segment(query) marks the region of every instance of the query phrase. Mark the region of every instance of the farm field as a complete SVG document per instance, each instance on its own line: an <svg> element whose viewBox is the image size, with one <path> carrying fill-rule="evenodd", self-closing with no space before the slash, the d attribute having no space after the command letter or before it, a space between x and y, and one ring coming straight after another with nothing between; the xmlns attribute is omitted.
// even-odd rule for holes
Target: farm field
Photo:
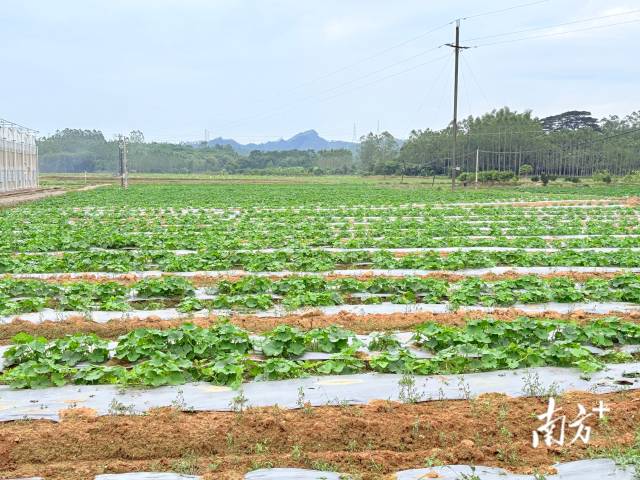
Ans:
<svg viewBox="0 0 640 480"><path fill-rule="evenodd" d="M631 478L640 463L640 205L638 187L620 185L522 186L456 190L419 183L342 177L335 181L199 183L136 183L125 191L113 186L62 195L0 211L0 478L93 479L96 475L135 472L171 472L203 478L348 478L355 479L484 478L472 470L449 471L447 465L494 467L540 480L572 466L568 462L600 458L609 462L581 467L600 477ZM567 415L566 442L531 445L551 398ZM569 423L581 415L584 406L593 414L584 418L591 438L575 441ZM606 404L606 415L590 408ZM276 468L308 469L296 474Z"/></svg>

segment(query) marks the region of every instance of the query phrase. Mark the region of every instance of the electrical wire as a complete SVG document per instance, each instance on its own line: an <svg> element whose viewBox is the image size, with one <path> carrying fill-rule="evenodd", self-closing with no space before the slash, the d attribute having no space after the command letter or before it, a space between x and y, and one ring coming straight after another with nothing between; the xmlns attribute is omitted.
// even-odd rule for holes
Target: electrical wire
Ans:
<svg viewBox="0 0 640 480"><path fill-rule="evenodd" d="M640 132L640 128L630 130L607 136L593 140L589 140L581 142L575 143L570 144L571 148L576 148L585 145L592 145L595 143L605 142L610 140L616 138L634 133ZM540 149L538 150L532 150L517 152L511 152L503 151L501 152L485 150L479 150L480 152L485 153L499 153L506 154L525 153L529 153L546 152L550 149ZM547 135L546 133L542 135Z"/></svg>
<svg viewBox="0 0 640 480"><path fill-rule="evenodd" d="M299 89L347 70L368 61L379 57L391 51L423 38L441 30L454 23L457 20L452 20L428 30L415 36L388 47L373 54L317 77L294 88ZM489 11L460 18L462 20L466 20L473 19L478 17L497 14L512 10L526 7L549 2L550 0L540 0L513 6L502 9Z"/></svg>
<svg viewBox="0 0 640 480"><path fill-rule="evenodd" d="M352 63L322 75L289 90L289 92L295 91L342 72L381 56L388 52L430 35L443 29L455 22L457 20L453 20L435 27L408 39L393 45L371 55ZM366 78L393 67L429 52L440 47L435 47L389 65L326 90L317 93L313 96L321 95L328 92L356 82L361 79ZM552 0L538 0L538 1L521 4L502 9L489 11L464 17L461 19L471 19L495 14L548 2ZM235 126L254 119L254 116L249 116L221 126L214 130L218 130L222 128ZM294 102L304 101L310 98L309 96ZM282 108L288 108L288 105Z"/></svg>
<svg viewBox="0 0 640 480"><path fill-rule="evenodd" d="M484 16L492 15L521 8L535 5L549 2L551 0L540 0L536 1L517 5L505 8L486 12L473 15L460 18L462 20L467 20L479 17Z"/></svg>
<svg viewBox="0 0 640 480"><path fill-rule="evenodd" d="M472 79L478 88L486 103L489 110L491 110L491 103L488 98L484 90L481 86L477 78L472 69L470 64L467 60L463 50L460 56L468 69L471 75Z"/></svg>
<svg viewBox="0 0 640 480"><path fill-rule="evenodd" d="M317 99L321 102L325 102L354 91L358 91L369 86L411 71L438 61L450 56L448 52L446 55L438 57L392 74L379 78L371 82L366 83L328 97ZM311 100L315 100L317 96L310 96L297 102L286 105L275 111L269 112L251 119L259 120L270 117L294 106L301 102Z"/></svg>
<svg viewBox="0 0 640 480"><path fill-rule="evenodd" d="M594 17L545 26L541 27L537 27L508 32L489 35L464 39L463 42L471 42L479 40L482 40L530 32L565 26L591 22L604 19L626 15L630 15L640 13L640 9L637 9L619 13Z"/></svg>
<svg viewBox="0 0 640 480"><path fill-rule="evenodd" d="M415 36L386 48L371 55L332 71L315 78L296 87L293 89L299 89L312 84L316 83L321 80L328 78L336 74L350 69L354 67L381 56L388 52L401 47L438 31L449 26L453 22L448 22Z"/></svg>
<svg viewBox="0 0 640 480"><path fill-rule="evenodd" d="M533 39L565 35L573 33L594 30L604 28L635 23L640 22L640 18L633 20L589 27L578 29L569 30L561 32L556 32L545 34L512 39L475 45L473 48L479 48L489 46L511 43Z"/></svg>
<svg viewBox="0 0 640 480"><path fill-rule="evenodd" d="M416 112L417 113L421 111L425 104L430 94L432 93L443 74L451 64L452 55L449 56L449 61L444 63L443 67L434 79L431 85L427 90L426 96L425 94L423 99L420 103Z"/></svg>

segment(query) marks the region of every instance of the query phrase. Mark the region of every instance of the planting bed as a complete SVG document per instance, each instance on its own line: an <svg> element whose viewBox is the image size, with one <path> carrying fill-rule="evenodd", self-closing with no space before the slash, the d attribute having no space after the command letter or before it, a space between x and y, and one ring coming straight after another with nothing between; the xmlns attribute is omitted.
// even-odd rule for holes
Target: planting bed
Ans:
<svg viewBox="0 0 640 480"><path fill-rule="evenodd" d="M613 186L450 191L412 187L312 184L300 185L137 185L124 192L112 187L60 196L0 211L0 478L38 476L48 479L166 478L161 476L109 477L110 473L165 472L211 478L461 478L507 478L489 466L529 475L554 474L555 463L600 457L610 462L559 465L557 478L589 478L584 472L631 479L640 457L640 207L633 189ZM566 410L568 422L582 410L606 402L607 414L585 416L589 441L533 447L532 436L551 397ZM484 470L444 467L453 464L482 465Z"/></svg>

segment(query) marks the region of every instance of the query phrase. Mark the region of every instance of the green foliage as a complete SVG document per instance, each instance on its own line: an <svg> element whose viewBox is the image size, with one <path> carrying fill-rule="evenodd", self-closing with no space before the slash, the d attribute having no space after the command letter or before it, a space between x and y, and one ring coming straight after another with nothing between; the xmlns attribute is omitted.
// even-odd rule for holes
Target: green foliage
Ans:
<svg viewBox="0 0 640 480"><path fill-rule="evenodd" d="M318 374L332 375L353 374L361 372L365 367L365 363L355 356L355 349L348 349L334 355L329 359L318 363L311 367L313 371Z"/></svg>
<svg viewBox="0 0 640 480"><path fill-rule="evenodd" d="M500 183L513 181L516 177L516 174L512 171L486 170L478 173L478 183ZM475 182L475 172L463 172L458 177L459 182Z"/></svg>
<svg viewBox="0 0 640 480"><path fill-rule="evenodd" d="M349 347L349 345L359 345L360 343L352 332L336 325L332 325L326 328L314 329L306 333L306 340L309 350L327 353L337 353Z"/></svg>
<svg viewBox="0 0 640 480"><path fill-rule="evenodd" d="M305 374L304 367L302 362L290 360L285 358L270 358L265 361L258 363L255 368L254 373L256 380L282 380L300 377Z"/></svg>
<svg viewBox="0 0 640 480"><path fill-rule="evenodd" d="M279 380L310 374L325 375L349 374L364 371L415 375L448 374L543 366L575 367L588 374L602 369L604 361L613 362L628 361L630 357L613 350L604 357L597 358L584 346L591 345L609 349L640 342L640 325L609 316L583 325L567 321L522 318L509 322L492 319L469 320L463 328L428 322L417 327L413 338L417 345L434 353L428 358L422 358L385 336L377 336L370 342L381 350L366 361L356 355L359 344L353 333L336 326L311 331L306 334L284 324L265 334L265 342L271 355L264 360L247 356L252 346L247 332L225 321L209 329L187 324L167 330L141 329L119 337L114 356L120 364L108 363L107 341L91 335L73 335L50 341L23 334L15 336L13 346L4 354L6 369L0 380L14 388L38 388L68 384L112 384L145 386L176 385L191 381L204 381L236 388L246 379ZM334 353L328 360L293 360L287 357L302 355L306 348Z"/></svg>
<svg viewBox="0 0 640 480"><path fill-rule="evenodd" d="M194 288L192 284L186 279L179 277L164 277L166 278L156 279L152 278L139 281L134 286L139 296L143 298L172 297L182 297L193 294Z"/></svg>
<svg viewBox="0 0 640 480"><path fill-rule="evenodd" d="M265 335L263 341L258 345L265 356L270 357L282 356L283 357L299 356L304 353L306 341L305 336L297 328L286 325L280 325Z"/></svg>
<svg viewBox="0 0 640 480"><path fill-rule="evenodd" d="M164 385L176 385L183 384L193 379L189 371L193 365L191 361L187 359L173 354L156 351L151 355L149 359L136 364L127 372L126 381L128 384L144 386L156 387Z"/></svg>
<svg viewBox="0 0 640 480"><path fill-rule="evenodd" d="M150 358L157 350L194 360L213 359L222 354L233 353L245 353L252 347L247 333L231 324L223 323L208 329L204 329L188 323L176 328L164 330L152 329L138 329L120 337L115 353L116 358L132 362Z"/></svg>
<svg viewBox="0 0 640 480"><path fill-rule="evenodd" d="M399 348L401 344L397 338L392 334L388 332L379 332L371 336L372 337L367 347L371 351L376 351L395 350Z"/></svg>
<svg viewBox="0 0 640 480"><path fill-rule="evenodd" d="M129 135L128 157L136 172L159 173L183 173L218 172L268 174L294 174L302 175L322 173L351 173L354 169L352 152L346 149L322 150L255 151L238 153L229 146L188 145L163 143L145 143L142 131L132 131ZM40 167L43 172L117 172L117 140L106 140L100 131L66 129L38 140Z"/></svg>
<svg viewBox="0 0 640 480"><path fill-rule="evenodd" d="M64 364L48 358L42 358L38 360L30 360L20 364L9 370L3 373L1 378L3 383L9 384L13 388L19 389L26 388L42 388L56 386L62 386L66 384L69 376L75 373L75 369Z"/></svg>

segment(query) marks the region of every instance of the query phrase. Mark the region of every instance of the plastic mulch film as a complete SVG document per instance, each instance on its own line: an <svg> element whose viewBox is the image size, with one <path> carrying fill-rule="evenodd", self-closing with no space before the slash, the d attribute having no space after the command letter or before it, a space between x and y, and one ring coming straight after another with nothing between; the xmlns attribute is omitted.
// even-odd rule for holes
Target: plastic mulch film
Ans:
<svg viewBox="0 0 640 480"><path fill-rule="evenodd" d="M557 474L545 475L545 480L632 480L636 477L632 467L628 468L619 467L610 459L594 459L556 464ZM429 475L439 474L436 478L444 480L458 480L462 478L476 478L480 480L536 480L536 476L513 474L499 468L485 467L477 467L473 470L470 466L456 465L410 470L397 473L394 478L398 480L416 480L430 478Z"/></svg>
<svg viewBox="0 0 640 480"><path fill-rule="evenodd" d="M389 479L402 480L422 480L428 478L437 478L443 480L459 480L463 478L472 478L480 480L537 480L534 475L513 474L504 469L492 467L460 465L447 465L442 466L401 471L391 475ZM637 479L633 467L626 468L616 465L611 459L592 459L555 464L557 473L544 475L545 480L631 480ZM251 471L245 474L244 480L348 480L352 478L348 475L332 472L294 468L271 468ZM199 476L170 473L138 472L134 473L104 474L95 476L95 480L198 480L203 478ZM45 480L38 477L10 480Z"/></svg>
<svg viewBox="0 0 640 480"><path fill-rule="evenodd" d="M59 311L48 309L37 312L0 317L0 324L6 324L18 319L38 324L47 321L62 321L75 317L83 317L98 323L105 323L112 320L143 319L152 317L163 320L168 320L184 318L205 317L212 315L227 316L238 312L231 310L204 310L188 313L182 313L174 308L155 310L134 310L126 312L106 311L81 312L77 311ZM281 306L262 311L253 312L250 314L260 317L276 317L300 314L312 311L328 315L347 313L357 315L380 314L405 314L425 312L432 313L448 313L453 311L448 303L436 304L404 304L383 303L368 305L344 305L307 308L290 311ZM577 311L596 314L628 313L640 310L640 306L636 304L617 302L557 303L552 302L543 304L515 304L507 308L499 307L488 307L477 305L460 307L458 311L481 311L487 313L497 313L507 310L519 310L526 314L533 314L547 312L562 314L567 314Z"/></svg>
<svg viewBox="0 0 640 480"><path fill-rule="evenodd" d="M251 272L240 270L200 271L186 272L163 272L158 270L140 271L133 271L125 275L136 278L158 278L162 276L176 276L188 278L195 277L233 277L247 275L273 277L300 276L329 276L342 275L361 276L365 275L396 276L409 276L447 273L464 276L481 276L487 274L494 274L499 275L508 273L522 275L536 274L541 275L560 273L640 273L640 268L567 266L557 266L551 267L542 266L538 267L492 267L473 269L451 270L399 269L341 269L324 272L301 272L293 271ZM77 272L73 273L40 273L4 274L5 278L60 279L67 279L93 277L99 279L114 279L122 277L124 273L96 272Z"/></svg>
<svg viewBox="0 0 640 480"><path fill-rule="evenodd" d="M95 477L95 480L198 480L202 478L199 476L187 475L172 473L164 473L142 472L137 472L133 473L111 474L102 474Z"/></svg>
<svg viewBox="0 0 640 480"><path fill-rule="evenodd" d="M109 385L85 386L68 386L39 389L36 394L31 390L13 390L7 386L0 386L0 421L10 421L28 418L58 420L60 410L76 406L93 409L100 415L141 413L153 408L179 405L183 410L198 411L234 411L234 402L241 394L246 400L245 407L263 407L277 405L283 408L299 408L301 395L313 406L348 404L354 405L365 404L373 400L402 400L401 375L368 373L354 375L332 376L317 376L279 381L249 382L242 385L240 390L204 383L194 383L150 389L123 388ZM543 395L547 392L584 391L603 393L640 388L640 363L613 364L585 379L578 369L546 367L488 372L461 375L414 376L418 401L470 399L486 393L501 393L516 397Z"/></svg>
<svg viewBox="0 0 640 480"><path fill-rule="evenodd" d="M443 480L458 480L465 478L483 480L537 480L534 475L513 474L501 468L479 466L475 467L464 465L449 465L436 467L401 471L388 477L397 480L423 480L429 478L437 478ZM558 473L543 476L548 480L631 480L635 479L633 468L618 467L611 459L592 459L558 464L554 465ZM276 468L272 469L262 469L250 472L245 475L244 480L336 480L351 479L349 475L310 470L291 468Z"/></svg>
<svg viewBox="0 0 640 480"><path fill-rule="evenodd" d="M249 472L244 476L244 480L349 480L351 477L347 475L341 475L337 473L322 471L293 468L274 468L270 469L262 469Z"/></svg>

